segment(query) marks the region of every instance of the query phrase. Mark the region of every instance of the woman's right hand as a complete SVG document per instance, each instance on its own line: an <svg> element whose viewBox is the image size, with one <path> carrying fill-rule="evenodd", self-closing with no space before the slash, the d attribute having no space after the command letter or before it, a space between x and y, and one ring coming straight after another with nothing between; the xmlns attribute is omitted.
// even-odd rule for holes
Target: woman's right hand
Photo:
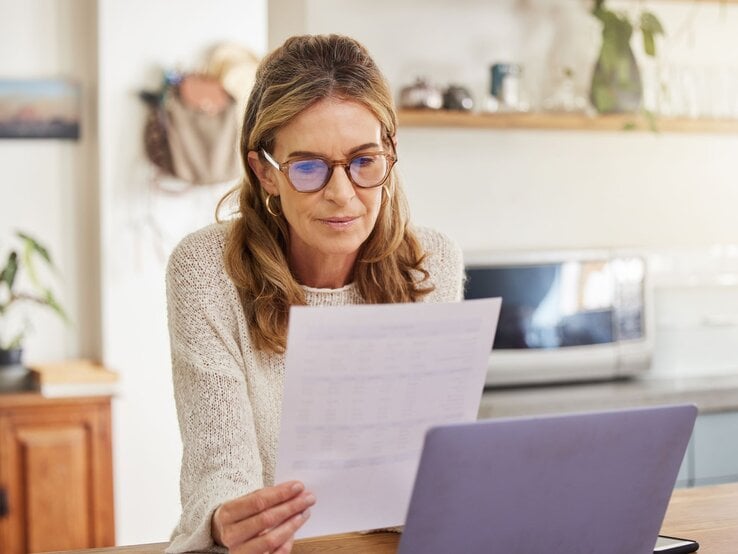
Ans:
<svg viewBox="0 0 738 554"><path fill-rule="evenodd" d="M261 554L265 553L285 554L291 551L295 532L302 526L309 516L309 507L315 503L315 496L298 481L290 481L271 487L266 487L245 495L223 503L214 512L211 523L211 530L215 542L228 548L230 552L241 554Z"/></svg>

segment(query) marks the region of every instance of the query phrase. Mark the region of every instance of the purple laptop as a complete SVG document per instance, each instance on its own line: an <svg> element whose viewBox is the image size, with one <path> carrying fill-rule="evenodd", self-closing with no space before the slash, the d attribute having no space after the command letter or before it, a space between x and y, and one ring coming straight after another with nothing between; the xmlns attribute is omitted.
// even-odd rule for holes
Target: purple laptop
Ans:
<svg viewBox="0 0 738 554"><path fill-rule="evenodd" d="M552 554L652 554L686 447L691 435L697 411L692 404L555 416L491 420L435 427L427 432L398 553L403 554L465 553Z"/></svg>

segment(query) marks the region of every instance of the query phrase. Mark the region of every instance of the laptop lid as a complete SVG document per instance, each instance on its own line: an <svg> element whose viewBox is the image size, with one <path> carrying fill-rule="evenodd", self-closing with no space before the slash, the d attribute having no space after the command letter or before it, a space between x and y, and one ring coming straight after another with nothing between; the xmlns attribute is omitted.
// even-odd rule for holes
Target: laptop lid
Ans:
<svg viewBox="0 0 738 554"><path fill-rule="evenodd" d="M529 554L544 553L652 554L653 549L698 411L694 405L676 405L579 414L477 421L473 423L438 426L427 432L399 550L399 554L464 552L469 554L495 552Z"/></svg>

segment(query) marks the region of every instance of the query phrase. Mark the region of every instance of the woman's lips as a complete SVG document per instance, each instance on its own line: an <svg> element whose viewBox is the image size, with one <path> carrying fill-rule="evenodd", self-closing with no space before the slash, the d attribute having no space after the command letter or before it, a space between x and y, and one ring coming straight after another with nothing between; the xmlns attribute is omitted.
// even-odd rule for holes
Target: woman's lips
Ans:
<svg viewBox="0 0 738 554"><path fill-rule="evenodd" d="M343 229L348 227L352 225L355 221L359 219L358 217L331 217L329 218L321 218L319 221L328 226L334 229Z"/></svg>

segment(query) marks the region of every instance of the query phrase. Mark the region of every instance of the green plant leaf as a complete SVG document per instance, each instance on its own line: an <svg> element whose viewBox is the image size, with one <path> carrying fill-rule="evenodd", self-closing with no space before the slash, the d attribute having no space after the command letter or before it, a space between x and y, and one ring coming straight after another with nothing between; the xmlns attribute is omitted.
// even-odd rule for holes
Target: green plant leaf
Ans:
<svg viewBox="0 0 738 554"><path fill-rule="evenodd" d="M614 12L605 10L601 12L600 20L603 22L603 43L612 42L619 48L628 43L632 35L633 29L632 25L625 15L619 15Z"/></svg>
<svg viewBox="0 0 738 554"><path fill-rule="evenodd" d="M12 290L18 270L18 255L16 251L11 251L9 255L5 266L0 274L0 282L3 282L7 284L9 290Z"/></svg>
<svg viewBox="0 0 738 554"><path fill-rule="evenodd" d="M24 240L23 243L23 248L21 256L23 264L28 275L29 279L36 289L40 289L42 288L39 281L34 263L33 262L33 247L30 241Z"/></svg>
<svg viewBox="0 0 738 554"><path fill-rule="evenodd" d="M655 36L666 34L660 20L651 12L645 11L641 13L639 25L642 32L643 38L644 50L646 54L652 57L656 56Z"/></svg>
<svg viewBox="0 0 738 554"><path fill-rule="evenodd" d="M645 53L653 58L656 54L655 43L654 34L645 30L642 31L644 49Z"/></svg>
<svg viewBox="0 0 738 554"><path fill-rule="evenodd" d="M655 14L651 12L645 11L641 13L640 20L640 27L642 31L650 33L654 35L665 34L664 29L660 21Z"/></svg>
<svg viewBox="0 0 738 554"><path fill-rule="evenodd" d="M36 269L39 261L57 274L57 272L48 249L33 237L20 231L16 231L15 235L21 242L19 249L14 250L10 253L4 266L0 270L0 284L8 286L8 294L2 289L3 294L0 298L0 316L4 317L8 312L9 307L16 302L24 302L48 307L52 311L66 323L70 324L70 319L61 305L57 300L52 291L41 283ZM13 286L18 283L17 276L24 270L33 288L33 292L24 290L18 291L13 290ZM28 331L28 321L26 327L8 343L8 347L19 347Z"/></svg>
<svg viewBox="0 0 738 554"><path fill-rule="evenodd" d="M20 231L16 231L16 235L24 242L24 261L28 266L29 277L34 285L41 291L42 287L38 279L35 266L33 262L34 255L38 255L54 273L59 274L54 264L48 249L36 239L29 235Z"/></svg>
<svg viewBox="0 0 738 554"><path fill-rule="evenodd" d="M45 304L51 308L65 323L69 324L70 320L66 313L54 296L51 290L46 289L44 292L44 296L43 300Z"/></svg>
<svg viewBox="0 0 738 554"><path fill-rule="evenodd" d="M50 255L47 248L45 247L35 239L29 235L20 231L16 231L16 235L30 246L32 251L36 252L39 255L45 260L50 267L53 267L53 263Z"/></svg>

